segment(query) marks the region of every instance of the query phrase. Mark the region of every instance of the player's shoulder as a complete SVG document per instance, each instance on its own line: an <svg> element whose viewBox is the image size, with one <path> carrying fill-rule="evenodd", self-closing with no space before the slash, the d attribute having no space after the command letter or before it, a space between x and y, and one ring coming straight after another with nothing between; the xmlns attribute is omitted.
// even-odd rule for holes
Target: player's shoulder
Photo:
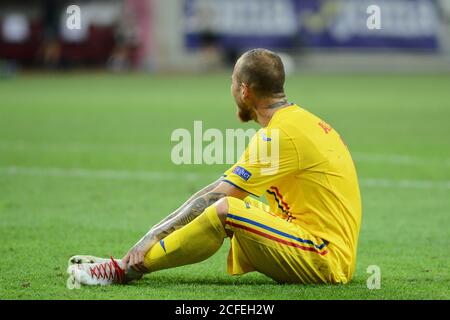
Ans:
<svg viewBox="0 0 450 320"><path fill-rule="evenodd" d="M327 128L331 129L330 125L325 121L315 114L301 106L294 104L276 117L273 122L270 122L271 128L277 128L282 131L288 136L294 137L309 136L310 134L315 132L319 129Z"/></svg>
<svg viewBox="0 0 450 320"><path fill-rule="evenodd" d="M278 110L273 117L269 124L265 129L268 131L278 131L281 138L282 137L296 137L301 134L301 130L305 121L309 121L306 112L303 108L296 104L292 104L292 105L283 109Z"/></svg>

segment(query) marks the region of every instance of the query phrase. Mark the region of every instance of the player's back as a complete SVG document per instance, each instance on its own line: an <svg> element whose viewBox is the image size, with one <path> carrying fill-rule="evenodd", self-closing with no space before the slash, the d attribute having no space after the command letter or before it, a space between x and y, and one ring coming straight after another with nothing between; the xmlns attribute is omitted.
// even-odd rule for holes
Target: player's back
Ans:
<svg viewBox="0 0 450 320"><path fill-rule="evenodd" d="M298 169L274 183L273 187L277 189L279 195L286 204L290 214L294 217L293 222L298 224L317 236L329 242L330 252L334 249L335 258L340 265L347 266L343 272L348 279L353 275L361 216L361 203L358 182L355 167L347 147L337 132L324 121L297 105L293 105L277 111L270 122L268 128L272 129L277 128L290 139L295 147L296 155L289 151L292 157L297 157ZM279 210L279 206L269 194L268 198L272 208ZM280 154L285 151L280 150Z"/></svg>

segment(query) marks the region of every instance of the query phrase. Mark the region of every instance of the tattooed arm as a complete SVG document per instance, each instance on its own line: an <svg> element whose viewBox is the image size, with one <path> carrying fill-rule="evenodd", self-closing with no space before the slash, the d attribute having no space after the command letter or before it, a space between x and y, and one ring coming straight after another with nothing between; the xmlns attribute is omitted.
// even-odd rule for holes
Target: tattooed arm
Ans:
<svg viewBox="0 0 450 320"><path fill-rule="evenodd" d="M170 214L156 225L149 231L149 233L153 231L160 226L179 214L187 208L187 206L191 205L193 201L211 191L219 185L222 179L223 178L221 178L216 181L210 184L199 191L189 198L188 200L172 213Z"/></svg>
<svg viewBox="0 0 450 320"><path fill-rule="evenodd" d="M131 267L137 271L143 273L147 271L144 265L144 256L153 245L174 231L182 227L192 221L208 207L213 204L221 198L228 195L237 197L243 199L249 194L236 188L227 183L223 182L219 180L201 190L189 199L179 208L155 226L131 248L127 254L122 260L125 265Z"/></svg>

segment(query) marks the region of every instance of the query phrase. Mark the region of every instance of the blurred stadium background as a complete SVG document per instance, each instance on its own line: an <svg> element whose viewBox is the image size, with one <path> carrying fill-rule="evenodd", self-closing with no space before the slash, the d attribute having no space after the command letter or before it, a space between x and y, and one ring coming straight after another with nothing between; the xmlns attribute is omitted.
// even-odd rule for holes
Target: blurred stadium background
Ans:
<svg viewBox="0 0 450 320"><path fill-rule="evenodd" d="M31 1L24 0L12 1L5 0L0 3L0 57L3 62L3 74L8 66L30 68L106 68L114 71L131 69L152 72L180 71L197 72L229 66L243 50L254 47L268 47L291 56L298 70L346 71L448 71L450 48L450 3L445 0L381 0L377 1L359 0L320 1L316 0L229 0L174 0L168 1L146 0L74 1L41 0ZM371 4L378 4L382 11L382 29L370 30L366 27L367 9ZM70 4L77 4L81 9L81 30L70 30L65 26L69 14L65 11Z"/></svg>
<svg viewBox="0 0 450 320"><path fill-rule="evenodd" d="M0 256L0 299L107 298L132 298L311 299L326 298L345 299L449 299L448 285L450 281L448 247L450 237L448 192L450 188L450 0L118 0L102 1L4 0L0 2ZM253 47L265 47L282 54L288 73L286 88L289 98L322 117L341 133L354 156L361 183L364 212L355 279L348 287L278 286L263 276L252 274L236 279L225 274L226 245L211 259L200 264L151 275L135 286L66 290L66 259L74 254L121 255L155 223L185 200L190 194L222 173L228 165L206 165L177 166L171 162L171 134L175 128L192 129L194 120L204 120L204 128L229 128L244 127L236 120L234 103L229 92L231 68L241 52ZM379 265L382 271L382 290L367 290L368 265ZM69 30L66 26L68 6L76 4L81 8L81 29ZM366 25L368 5L381 7L381 30L369 30Z"/></svg>

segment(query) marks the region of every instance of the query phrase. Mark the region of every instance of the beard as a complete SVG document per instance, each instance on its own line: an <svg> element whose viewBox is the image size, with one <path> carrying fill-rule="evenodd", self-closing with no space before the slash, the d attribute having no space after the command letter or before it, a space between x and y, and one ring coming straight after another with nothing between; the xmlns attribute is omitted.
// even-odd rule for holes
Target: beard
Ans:
<svg viewBox="0 0 450 320"><path fill-rule="evenodd" d="M238 106L238 110L237 115L239 119L243 122L248 122L252 120L255 120L256 122L256 114L253 109L247 106L242 103L238 103L237 106Z"/></svg>

